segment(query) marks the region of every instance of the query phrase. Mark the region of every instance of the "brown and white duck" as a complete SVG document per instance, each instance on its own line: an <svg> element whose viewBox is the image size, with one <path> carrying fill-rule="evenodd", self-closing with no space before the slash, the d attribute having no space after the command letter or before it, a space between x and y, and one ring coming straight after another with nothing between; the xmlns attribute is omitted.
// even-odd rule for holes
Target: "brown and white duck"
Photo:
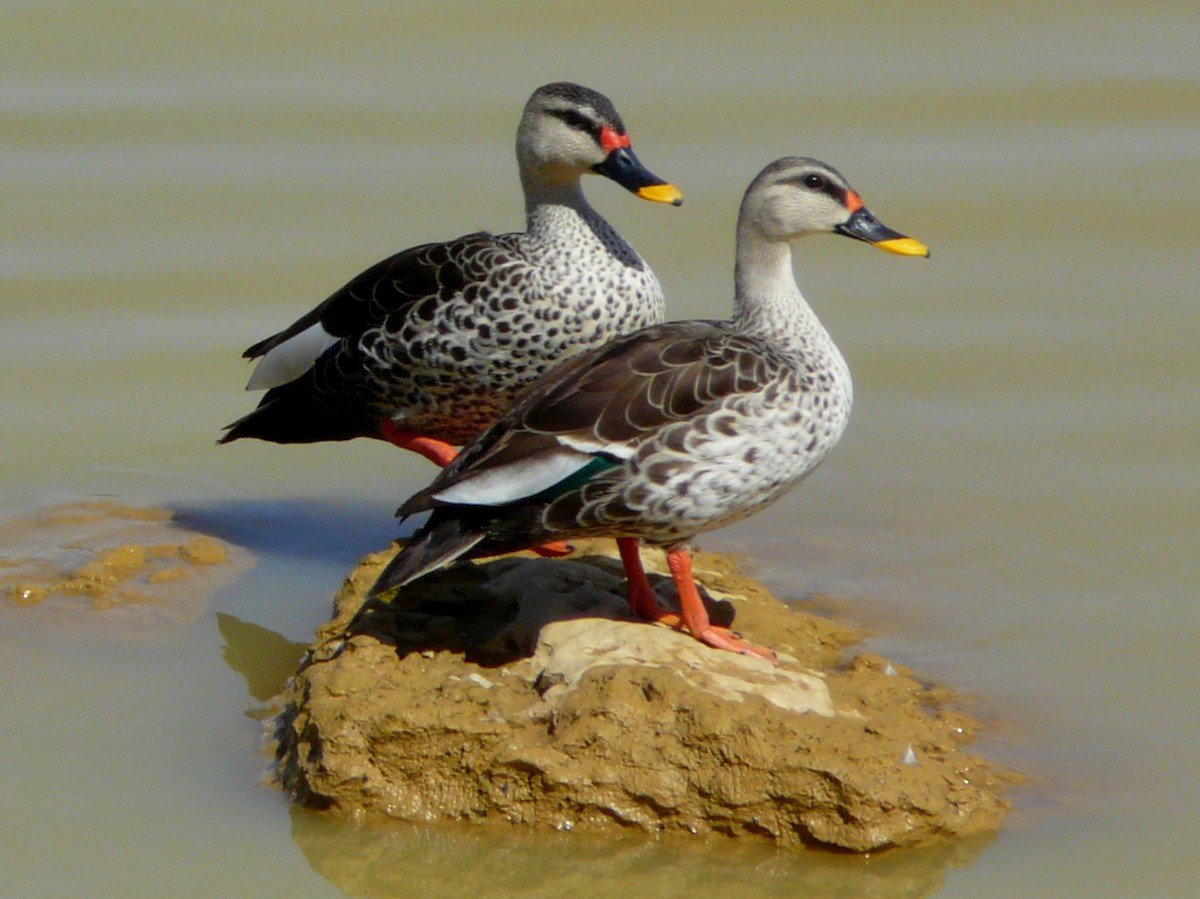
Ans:
<svg viewBox="0 0 1200 899"><path fill-rule="evenodd" d="M683 195L639 163L619 114L607 96L576 84L560 82L539 87L528 100L517 130L516 151L526 208L526 231L518 233L473 233L454 240L411 247L369 268L285 330L250 347L244 355L259 362L246 389L267 391L256 409L227 427L222 443L249 436L283 444L374 437L417 451L441 465L453 458L455 447L473 438L505 410L517 392L555 364L576 353L666 318L662 287L644 260L586 201L580 184L583 174L602 174L642 198L679 205Z"/></svg>
<svg viewBox="0 0 1200 899"><path fill-rule="evenodd" d="M882 225L838 171L814 158L786 157L767 166L746 190L738 218L733 319L726 321L686 321L651 326L561 363L534 383L495 424L474 441L428 486L399 507L400 517L431 510L431 516L387 567L371 590L373 596L410 582L459 558L473 558L531 547L548 541L602 536L616 538L627 573L631 608L636 617L667 623L716 648L772 655L710 622L693 580L686 543L699 533L738 521L770 504L803 480L832 450L846 426L852 402L851 378L843 357L798 288L792 268L792 242L814 233L842 234L901 255L928 256L927 247ZM639 540L664 548L679 596L679 615L659 608L640 562Z"/></svg>

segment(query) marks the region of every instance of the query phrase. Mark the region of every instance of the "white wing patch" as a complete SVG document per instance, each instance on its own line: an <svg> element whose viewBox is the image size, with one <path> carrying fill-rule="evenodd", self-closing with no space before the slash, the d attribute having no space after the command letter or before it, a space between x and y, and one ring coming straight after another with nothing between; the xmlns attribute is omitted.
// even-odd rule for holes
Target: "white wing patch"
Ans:
<svg viewBox="0 0 1200 899"><path fill-rule="evenodd" d="M610 443L591 440L584 437L561 434L556 437L558 442L569 449L594 456L601 454L621 459L629 459L634 455L636 448L628 443Z"/></svg>
<svg viewBox="0 0 1200 899"><path fill-rule="evenodd" d="M324 351L337 342L338 338L328 333L319 322L268 351L259 362L248 382L246 389L251 391L269 389L292 381L304 374Z"/></svg>
<svg viewBox="0 0 1200 899"><path fill-rule="evenodd" d="M581 469L594 459L591 453L581 453L565 447L516 462L483 471L432 496L435 501L455 504L484 506L499 506L532 496L558 483Z"/></svg>

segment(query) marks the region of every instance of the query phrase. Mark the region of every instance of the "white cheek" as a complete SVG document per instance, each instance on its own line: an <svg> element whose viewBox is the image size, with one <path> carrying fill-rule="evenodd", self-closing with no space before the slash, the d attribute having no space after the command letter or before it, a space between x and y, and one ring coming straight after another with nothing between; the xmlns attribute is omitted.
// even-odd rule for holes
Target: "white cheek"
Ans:
<svg viewBox="0 0 1200 899"><path fill-rule="evenodd" d="M267 352L259 362L247 384L246 390L264 390L285 384L303 375L324 352L339 340L317 323Z"/></svg>

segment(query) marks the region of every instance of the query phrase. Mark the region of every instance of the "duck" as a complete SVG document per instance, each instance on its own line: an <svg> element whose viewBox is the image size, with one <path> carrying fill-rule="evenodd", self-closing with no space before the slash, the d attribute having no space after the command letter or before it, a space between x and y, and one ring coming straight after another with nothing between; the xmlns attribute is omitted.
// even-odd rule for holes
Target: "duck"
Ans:
<svg viewBox="0 0 1200 899"><path fill-rule="evenodd" d="M694 579L688 544L699 534L739 521L771 504L808 477L837 444L850 418L853 390L848 364L796 284L791 245L810 234L840 234L899 255L928 257L927 246L882 224L837 169L811 157L789 156L766 165L745 191L737 218L733 313L728 320L689 320L652 325L562 362L533 383L495 423L474 440L426 487L399 506L399 518L429 511L429 517L384 569L367 595L379 598L459 559L473 559L529 548L545 542L595 537L615 538L628 583L628 599L633 617L673 627L714 648L775 659L773 652L711 623ZM679 598L679 613L660 608L641 561L641 544L662 548Z"/></svg>
<svg viewBox="0 0 1200 899"><path fill-rule="evenodd" d="M226 427L219 444L249 437L277 443L307 443L368 437L386 440L443 465L506 409L517 393L560 360L666 318L663 288L646 262L586 200L581 183L584 174L601 174L642 199L679 206L683 197L678 188L651 173L635 155L625 125L611 100L597 91L572 82L554 82L537 88L526 103L516 132L516 154L525 204L525 232L495 234L484 231L408 248L368 268L284 330L249 347L243 357L258 360L246 389L267 391L255 409Z"/></svg>

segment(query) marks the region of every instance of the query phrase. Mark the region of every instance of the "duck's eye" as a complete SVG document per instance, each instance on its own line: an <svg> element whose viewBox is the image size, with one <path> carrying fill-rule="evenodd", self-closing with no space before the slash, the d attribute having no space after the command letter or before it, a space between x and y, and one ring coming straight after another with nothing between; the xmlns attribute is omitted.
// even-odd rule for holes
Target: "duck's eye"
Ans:
<svg viewBox="0 0 1200 899"><path fill-rule="evenodd" d="M822 176L814 173L811 173L805 176L804 181L805 186L814 190L824 190L826 186L826 181Z"/></svg>

